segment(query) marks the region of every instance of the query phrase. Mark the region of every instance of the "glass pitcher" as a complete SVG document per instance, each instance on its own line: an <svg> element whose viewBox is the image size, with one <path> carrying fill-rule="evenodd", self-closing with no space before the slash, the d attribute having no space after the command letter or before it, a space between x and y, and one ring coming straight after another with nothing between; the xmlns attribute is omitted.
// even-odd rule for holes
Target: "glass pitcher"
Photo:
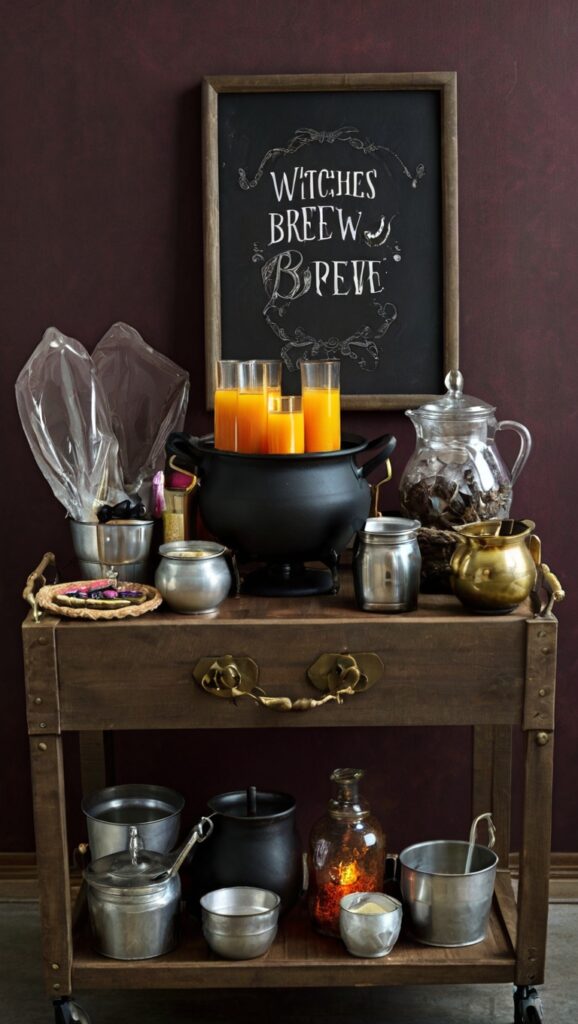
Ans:
<svg viewBox="0 0 578 1024"><path fill-rule="evenodd" d="M512 488L527 460L532 442L528 428L512 420L496 421L494 407L476 398L463 394L463 377L460 371L452 370L445 379L447 394L440 399L406 412L416 430L416 448L403 473L400 482L401 507L408 517L419 519L422 525L447 530L459 524L495 518L508 518L512 500ZM502 429L513 429L520 436L520 448L511 472L506 466L495 444L495 434Z"/></svg>

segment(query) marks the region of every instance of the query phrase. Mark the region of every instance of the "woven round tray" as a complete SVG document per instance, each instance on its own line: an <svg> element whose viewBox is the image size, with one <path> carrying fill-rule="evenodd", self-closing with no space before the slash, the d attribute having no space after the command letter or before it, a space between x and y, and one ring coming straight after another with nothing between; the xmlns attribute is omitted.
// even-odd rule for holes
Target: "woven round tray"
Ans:
<svg viewBox="0 0 578 1024"><path fill-rule="evenodd" d="M147 594L145 602L137 605L130 605L120 608L101 609L84 607L73 607L59 604L53 599L57 593L69 590L74 587L87 586L94 586L96 581L75 581L55 585L43 586L36 595L36 601L42 610L56 615L79 619L86 619L95 621L138 617L157 608L162 603L162 596L156 588L144 584L116 581L114 585Z"/></svg>

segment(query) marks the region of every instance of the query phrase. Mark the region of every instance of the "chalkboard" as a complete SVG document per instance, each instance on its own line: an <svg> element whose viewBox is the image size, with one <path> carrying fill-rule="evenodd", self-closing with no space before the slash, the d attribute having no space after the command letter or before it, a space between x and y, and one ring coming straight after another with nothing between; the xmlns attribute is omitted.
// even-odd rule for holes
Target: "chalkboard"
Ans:
<svg viewBox="0 0 578 1024"><path fill-rule="evenodd" d="M217 359L282 358L285 392L299 392L301 359L340 359L343 408L406 408L442 391L444 375L457 365L457 176L454 73L428 75L225 77L204 80L205 181L205 264L207 399L210 408L214 387L214 367Z"/></svg>

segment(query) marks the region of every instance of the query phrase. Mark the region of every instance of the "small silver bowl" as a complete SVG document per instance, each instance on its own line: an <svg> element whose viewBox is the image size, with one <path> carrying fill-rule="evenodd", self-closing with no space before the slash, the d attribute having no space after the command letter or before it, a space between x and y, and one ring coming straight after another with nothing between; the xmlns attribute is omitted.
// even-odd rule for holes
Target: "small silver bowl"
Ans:
<svg viewBox="0 0 578 1024"><path fill-rule="evenodd" d="M227 549L222 545L215 542L195 540L193 541L176 541L161 545L159 549L161 560L155 574L155 585L170 608L178 613L193 615L214 613L230 592L233 581Z"/></svg>
<svg viewBox="0 0 578 1024"><path fill-rule="evenodd" d="M280 904L280 897L271 891L254 887L236 886L215 890L204 895L200 901L202 912L202 928L205 939L212 950L223 958L237 960L253 959L262 955L268 951L276 935Z"/></svg>
<svg viewBox="0 0 578 1024"><path fill-rule="evenodd" d="M370 892L368 893L352 893L343 897L340 902L340 935L349 953L362 958L376 958L385 956L390 953L398 938L402 921L402 904L394 898L382 893Z"/></svg>

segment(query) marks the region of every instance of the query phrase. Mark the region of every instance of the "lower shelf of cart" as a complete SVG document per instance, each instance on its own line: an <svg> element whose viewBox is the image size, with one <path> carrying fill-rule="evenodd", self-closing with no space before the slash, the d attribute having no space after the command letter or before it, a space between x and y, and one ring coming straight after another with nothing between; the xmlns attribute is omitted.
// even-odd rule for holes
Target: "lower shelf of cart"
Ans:
<svg viewBox="0 0 578 1024"><path fill-rule="evenodd" d="M199 924L183 914L181 940L175 952L155 959L136 961L122 961L106 958L92 951L88 929L84 928L76 938L72 974L73 988L180 988L309 987L370 985L381 986L412 984L509 982L514 978L515 952L509 936L513 934L515 906L508 877L498 883L486 939L482 942L468 947L442 948L420 945L402 936L389 956L377 959L360 959L349 955L340 940L320 936L313 930L304 907L298 906L281 920L277 937L268 953L255 960L231 961L218 958L207 948Z"/></svg>

